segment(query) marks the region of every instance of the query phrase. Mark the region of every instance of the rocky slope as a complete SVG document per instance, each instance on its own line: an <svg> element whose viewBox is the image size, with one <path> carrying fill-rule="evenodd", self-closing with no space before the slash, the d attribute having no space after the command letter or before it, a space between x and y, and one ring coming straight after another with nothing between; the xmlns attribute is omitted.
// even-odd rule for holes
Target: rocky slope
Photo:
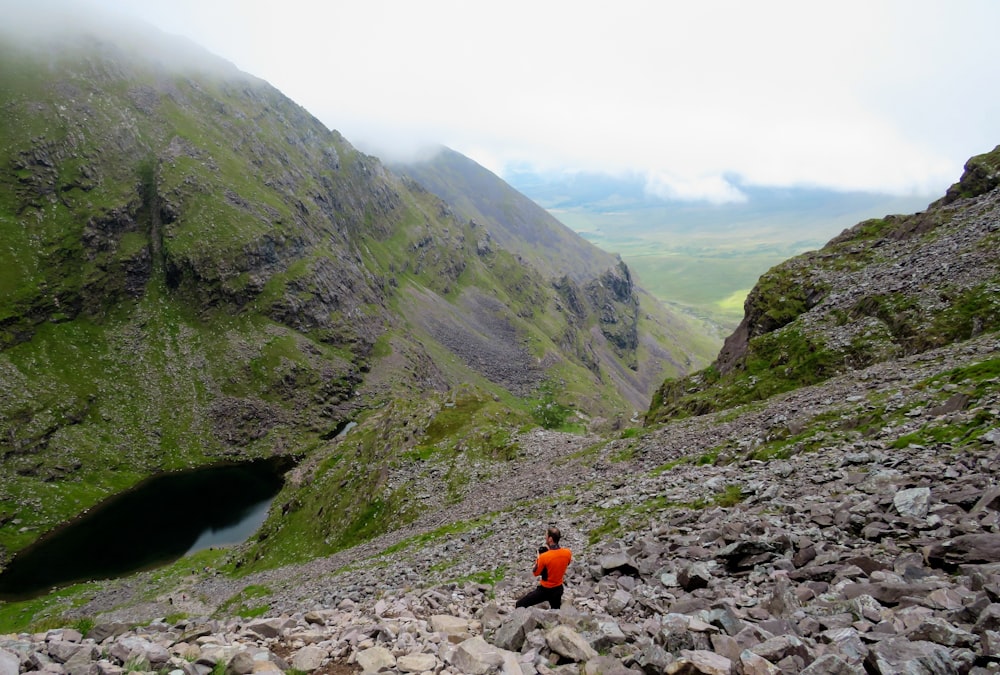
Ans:
<svg viewBox="0 0 1000 675"><path fill-rule="evenodd" d="M1000 669L1000 333L984 328L979 334L846 369L818 382L746 404L607 437L533 431L510 438L516 457L465 456L466 481L452 484L439 458L393 464L382 479L424 503L416 519L359 545L303 564L241 574L242 549L215 552L210 564L92 584L32 606L34 623L97 622L89 640L71 632L10 636L0 646L11 670L119 669L148 661L203 675L211 668L389 672L512 673L989 673ZM913 285L914 291L930 293L935 279L946 287L994 275L995 256L976 247L995 233L1000 188L954 201L948 222L923 243L940 258L953 248L986 269L979 273L971 264ZM514 600L534 584L528 573L537 540L548 523L560 524L575 555L563 610L512 610ZM898 237L870 240L871 248L894 250ZM875 276L888 268L877 259L866 269ZM155 617L171 617L142 628L131 627ZM352 431L337 444L352 444Z"/></svg>
<svg viewBox="0 0 1000 675"><path fill-rule="evenodd" d="M4 637L0 653L22 671L78 672L74 668L169 667L203 675L221 661L234 672L281 670L483 673L988 673L1000 662L1000 575L1000 333L880 364L737 411L687 419L613 441L540 431L522 439L527 453L512 473L483 475L458 504L431 510L407 528L328 558L236 579L208 568L173 578L153 573L93 586L67 607L49 606L64 622L81 615L97 622L89 642L70 631ZM527 572L538 539L549 522L560 524L575 555L563 610L513 610L513 601L533 585ZM134 623L165 616L183 617L134 629ZM237 607L259 619L225 619Z"/></svg>
<svg viewBox="0 0 1000 675"><path fill-rule="evenodd" d="M948 191L948 195L918 214L865 221L839 235L822 249L793 258L764 274L745 302L745 317L737 329L726 341L712 368L686 378L669 381L659 390L647 418L658 422L675 415L696 414L754 400L884 360L897 358L1000 328L1000 227L997 215L996 175L1000 175L1000 148L969 160L963 178Z"/></svg>

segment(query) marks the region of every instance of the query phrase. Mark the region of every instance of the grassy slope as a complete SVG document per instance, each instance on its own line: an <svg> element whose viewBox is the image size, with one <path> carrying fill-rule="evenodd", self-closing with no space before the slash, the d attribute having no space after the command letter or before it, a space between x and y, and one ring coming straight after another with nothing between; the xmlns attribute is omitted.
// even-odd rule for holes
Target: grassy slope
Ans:
<svg viewBox="0 0 1000 675"><path fill-rule="evenodd" d="M971 159L961 180L948 191L948 196L931 205L925 213L866 220L847 230L819 250L793 258L763 274L748 298L745 325L746 350L740 357L730 361L725 348L712 366L681 379L667 380L655 395L646 417L648 423L731 408L825 380L837 374L902 355L910 355L1000 329L1000 304L994 291L1000 280L992 253L1000 242L1000 235L990 228L981 229L975 220L994 218L995 201L969 202L968 211L942 207L960 198L971 199L993 190L999 182L1000 148ZM949 229L970 229L978 234L954 260L936 259L956 277L917 284L903 274L895 281L891 275L907 268L907 259L927 258L930 244L953 237ZM867 295L844 307L832 300L806 316L824 296L839 297L850 283L852 272L884 264L880 246L903 241L908 246L891 267L877 276L879 283L866 287ZM841 328L845 334L832 343L831 338ZM888 293L883 287L895 285L899 289ZM978 266L966 261L979 260Z"/></svg>
<svg viewBox="0 0 1000 675"><path fill-rule="evenodd" d="M381 467L420 446L435 418L452 409L455 387L464 382L466 423L449 422L468 452L507 462L503 441L512 430L530 424L540 391L516 397L432 340L417 324L423 293L459 316L469 297L486 293L511 309L508 320L534 361L548 363L560 406L586 408L586 416L630 415L632 408L608 380L600 381L559 342L568 326L566 317L551 311L555 295L545 277L500 248L485 256L477 252L478 232L472 224L452 218L433 196L409 188L266 85L226 67L215 73L169 69L129 48L98 43L39 46L39 54L0 47L0 85L6 122L0 133L0 388L5 393L0 404L0 544L9 554L55 525L157 471L275 453L303 454L322 480L288 487L268 525L268 544L250 552L244 562L271 565L320 553L388 526L416 505L384 489ZM360 422L355 448L325 440L348 417ZM459 488L461 457L449 439L440 450ZM330 492L319 487L347 478L346 489ZM314 528L321 509L335 525ZM408 430L396 443L393 428Z"/></svg>

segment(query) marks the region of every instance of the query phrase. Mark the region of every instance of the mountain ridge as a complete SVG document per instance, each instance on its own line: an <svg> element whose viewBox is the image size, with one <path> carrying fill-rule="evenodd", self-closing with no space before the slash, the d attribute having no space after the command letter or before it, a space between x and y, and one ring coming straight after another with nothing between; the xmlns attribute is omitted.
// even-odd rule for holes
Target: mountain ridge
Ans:
<svg viewBox="0 0 1000 675"><path fill-rule="evenodd" d="M671 342L670 327L656 324L624 266L581 241L575 245L590 258L577 275L564 252L562 282L502 246L480 225L409 178L397 176L266 83L208 55L187 53L179 66L165 60L171 38L156 34L153 56L143 53L141 31L124 46L101 33L69 34L27 46L12 38L0 43L0 86L6 123L0 131L0 270L0 430L1 494L0 545L9 556L58 523L155 473L278 454L306 457L350 486L348 501L315 491L285 500L326 514L293 533L274 515L268 555L279 560L295 538L315 539L319 552L341 545L381 502L391 503L375 530L418 508L403 492L392 497L383 466L415 451L426 429L458 402L484 426L457 442L463 452L507 455L504 440L545 413L546 424L615 427L643 408L662 375L684 371L708 355ZM412 428L393 448L371 436L352 461L340 458L329 441L344 424L395 414L386 425ZM440 449L456 467L464 460L451 441ZM498 180L492 190L514 194Z"/></svg>

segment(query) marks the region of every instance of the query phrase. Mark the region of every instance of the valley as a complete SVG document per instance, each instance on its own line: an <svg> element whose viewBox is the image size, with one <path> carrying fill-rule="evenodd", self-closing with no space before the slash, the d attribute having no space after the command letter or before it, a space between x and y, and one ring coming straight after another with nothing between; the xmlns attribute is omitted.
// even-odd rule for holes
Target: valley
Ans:
<svg viewBox="0 0 1000 675"><path fill-rule="evenodd" d="M727 204L662 202L644 193L640 178L627 179L592 175L567 179L521 171L504 177L587 240L604 250L620 254L645 288L661 302L702 322L703 329L719 345L743 317L743 300L765 271L789 258L820 247L843 230L867 219L923 210L937 195L898 196L872 193L840 193L803 188L793 189L745 188L747 202Z"/></svg>
<svg viewBox="0 0 1000 675"><path fill-rule="evenodd" d="M740 187L747 201L714 206L650 204L637 184L586 183L586 195L553 183L533 199L468 158L447 148L414 164L388 164L357 149L273 86L190 44L138 29L125 40L96 24L34 40L0 29L0 240L0 574L51 531L154 477L264 459L291 463L253 504L267 508L259 527L243 543L200 549L162 566L111 579L64 578L31 598L15 587L0 604L0 675L200 675L394 673L505 675L897 675L907 663L933 674L988 675L1000 664L1000 146L970 158L955 185L913 209L886 195ZM169 538L153 514L180 513L193 523L240 501L217 485L188 496L175 489L129 511L139 518L85 538L82 556L151 549ZM559 525L574 556L563 609L512 607L535 582L529 571L546 527Z"/></svg>

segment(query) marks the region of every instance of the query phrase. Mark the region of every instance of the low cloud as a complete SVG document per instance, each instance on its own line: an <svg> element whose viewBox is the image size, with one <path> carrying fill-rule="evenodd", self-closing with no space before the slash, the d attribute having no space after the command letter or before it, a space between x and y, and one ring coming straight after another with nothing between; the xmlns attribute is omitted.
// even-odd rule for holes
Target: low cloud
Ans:
<svg viewBox="0 0 1000 675"><path fill-rule="evenodd" d="M935 0L844 0L836 5L775 0L763 4L712 0L696 3L654 3L626 0L611 5L583 0L510 0L503 5L432 0L417 3L388 0L345 0L335 3L289 0L279 4L254 0L173 0L169 3L126 0L1 0L5 24L25 6L60 7L43 21L72 26L76 8L95 6L119 16L145 19L169 33L181 34L281 90L359 148L393 162L420 159L433 144L445 144L497 172L519 162L566 171L649 172L647 191L662 198L730 202L746 199L740 187L814 185L833 189L939 194L958 177L967 157L991 150L998 142L995 120L1000 116L1000 89L992 86L1000 59L1000 43L993 34L1000 23L1000 4L992 0L966 0L946 6Z"/></svg>
<svg viewBox="0 0 1000 675"><path fill-rule="evenodd" d="M645 190L648 195L667 201L700 201L714 204L735 203L743 203L747 201L747 195L722 176L704 176L692 178L679 177L662 172L652 172L646 175Z"/></svg>

